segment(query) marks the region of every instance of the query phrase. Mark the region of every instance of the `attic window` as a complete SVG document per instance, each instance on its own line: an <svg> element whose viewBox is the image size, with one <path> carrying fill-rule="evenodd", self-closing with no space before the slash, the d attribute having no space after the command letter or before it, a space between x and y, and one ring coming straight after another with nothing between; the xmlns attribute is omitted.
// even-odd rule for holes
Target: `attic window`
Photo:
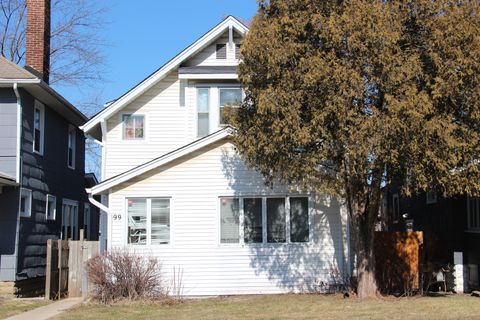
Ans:
<svg viewBox="0 0 480 320"><path fill-rule="evenodd" d="M122 116L123 126L123 136L124 140L139 140L144 139L145 130L144 125L145 121L143 115L137 115L125 114Z"/></svg>
<svg viewBox="0 0 480 320"><path fill-rule="evenodd" d="M223 60L227 59L227 57L226 44L217 44L216 47L216 59L220 59Z"/></svg>
<svg viewBox="0 0 480 320"><path fill-rule="evenodd" d="M235 47L235 59L240 59L241 48L241 44L236 44Z"/></svg>

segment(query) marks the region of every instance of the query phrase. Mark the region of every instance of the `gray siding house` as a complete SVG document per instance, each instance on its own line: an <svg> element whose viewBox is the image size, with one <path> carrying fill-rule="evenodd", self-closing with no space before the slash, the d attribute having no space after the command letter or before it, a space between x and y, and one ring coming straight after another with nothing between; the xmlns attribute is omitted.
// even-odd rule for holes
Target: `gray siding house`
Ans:
<svg viewBox="0 0 480 320"><path fill-rule="evenodd" d="M87 118L70 103L48 85L49 61L42 54L48 55L49 46L45 31L48 27L49 19L45 19L45 25L37 23L43 19L32 19L32 14L44 14L50 10L34 10L27 15L27 40L26 67L23 68L0 56L0 281L13 281L20 295L24 287L38 292L43 290L46 261L46 245L48 239L80 239L80 230L85 230L85 239L98 240L98 210L90 205L85 189L92 185L92 174L85 175L84 169L85 141L83 133L78 128L86 122ZM49 6L48 0L32 1L37 2L39 6ZM44 47L31 44L39 40L44 42ZM33 27L31 21L36 23Z"/></svg>

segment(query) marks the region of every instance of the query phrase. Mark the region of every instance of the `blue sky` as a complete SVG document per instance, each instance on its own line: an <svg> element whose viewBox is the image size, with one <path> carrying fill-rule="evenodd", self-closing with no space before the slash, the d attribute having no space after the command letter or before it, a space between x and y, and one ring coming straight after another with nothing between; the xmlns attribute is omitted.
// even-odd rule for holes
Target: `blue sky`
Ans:
<svg viewBox="0 0 480 320"><path fill-rule="evenodd" d="M103 103L116 98L134 86L222 20L225 16L232 15L238 18L249 20L253 17L257 8L256 0L139 0L135 1L119 0L109 0L105 3L108 10L104 18L109 22L102 34L108 44L104 51L106 58L106 83L94 84L94 88L86 86L78 87L57 87L58 91L73 103L78 104L92 100L94 96L99 96L99 100Z"/></svg>

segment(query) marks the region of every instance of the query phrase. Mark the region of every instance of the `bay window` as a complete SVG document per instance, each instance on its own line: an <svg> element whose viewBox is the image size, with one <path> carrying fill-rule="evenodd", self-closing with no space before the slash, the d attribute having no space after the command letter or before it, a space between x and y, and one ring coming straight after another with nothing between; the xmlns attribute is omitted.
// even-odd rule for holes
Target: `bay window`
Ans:
<svg viewBox="0 0 480 320"><path fill-rule="evenodd" d="M170 243L170 199L166 198L129 198L127 202L128 230L128 244L145 245L153 245L166 244Z"/></svg>

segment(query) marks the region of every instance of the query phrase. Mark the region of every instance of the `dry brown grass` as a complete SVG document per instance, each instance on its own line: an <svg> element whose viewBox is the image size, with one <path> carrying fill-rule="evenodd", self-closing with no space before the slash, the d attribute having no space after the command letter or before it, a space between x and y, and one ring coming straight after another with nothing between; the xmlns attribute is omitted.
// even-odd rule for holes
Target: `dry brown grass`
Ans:
<svg viewBox="0 0 480 320"><path fill-rule="evenodd" d="M19 299L9 298L11 299L0 298L0 319L2 319L27 311L31 310L35 308L43 306L50 302L43 299L32 299L28 298L24 299Z"/></svg>
<svg viewBox="0 0 480 320"><path fill-rule="evenodd" d="M57 320L98 319L126 320L131 319L203 319L207 320L218 319L347 319L385 319L392 320L399 319L403 320L412 319L430 320L447 319L480 319L480 299L462 295L437 297L402 298L398 299L393 298L362 301L353 298L344 299L340 296L302 295L264 295L262 296L247 296L193 300L171 305L149 302L130 302L111 305L89 304L80 306L57 318Z"/></svg>

